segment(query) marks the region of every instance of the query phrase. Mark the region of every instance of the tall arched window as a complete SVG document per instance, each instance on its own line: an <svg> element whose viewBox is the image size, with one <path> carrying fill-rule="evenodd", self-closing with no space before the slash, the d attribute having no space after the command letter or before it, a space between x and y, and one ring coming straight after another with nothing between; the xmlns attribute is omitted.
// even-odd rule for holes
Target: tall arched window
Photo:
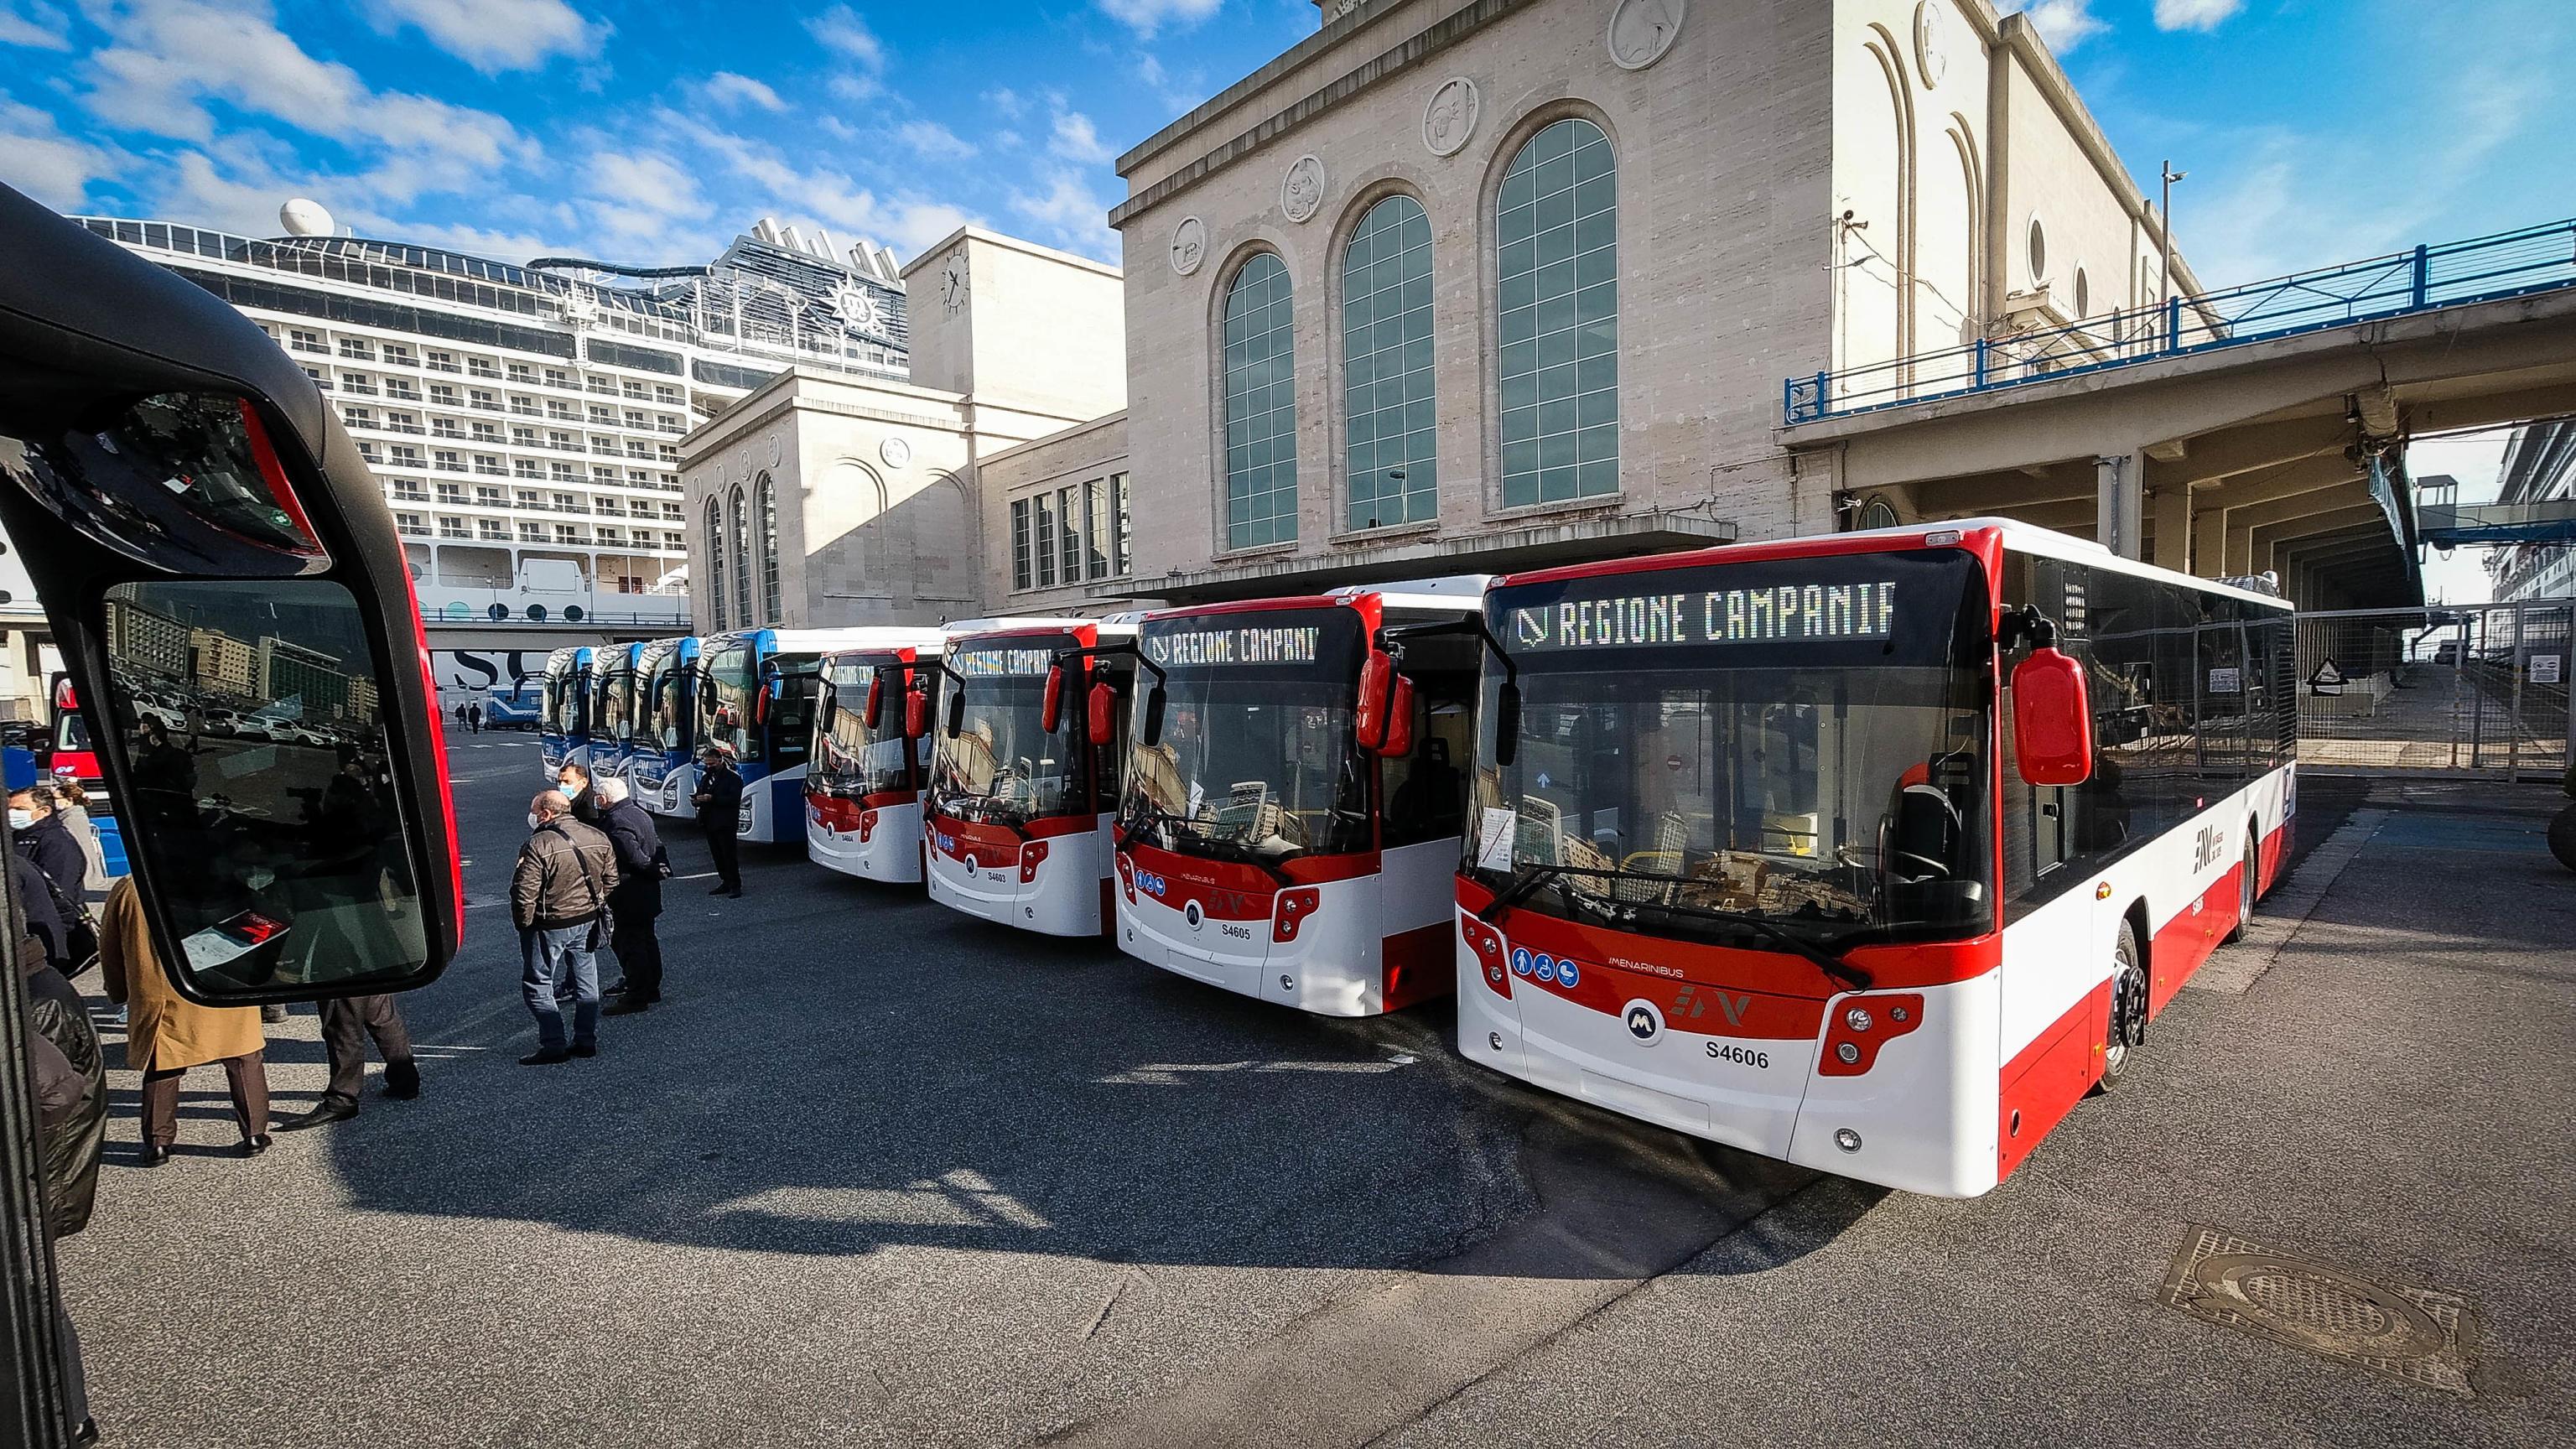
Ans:
<svg viewBox="0 0 2576 1449"><path fill-rule="evenodd" d="M763 622L773 626L780 622L781 602L779 547L779 527L775 483L769 474L763 473L759 479L758 516L760 534Z"/></svg>
<svg viewBox="0 0 2576 1449"><path fill-rule="evenodd" d="M752 607L750 541L745 490L738 485L731 491L729 506L734 614L741 629L755 627Z"/></svg>
<svg viewBox="0 0 2576 1449"><path fill-rule="evenodd" d="M1431 520L1436 512L1435 408L1431 300L1431 234L1424 208L1410 196L1392 195L1369 208L1345 251L1342 273L1347 467L1350 489L1348 526L1355 529Z"/></svg>
<svg viewBox="0 0 2576 1449"><path fill-rule="evenodd" d="M1297 537L1295 429L1291 284L1283 263L1273 254L1259 253L1242 266L1229 287L1224 312L1227 546L1236 548L1291 541Z"/></svg>
<svg viewBox="0 0 2576 1449"><path fill-rule="evenodd" d="M1616 166L1606 136L1588 120L1569 118L1545 126L1519 151L1505 176L1497 203L1499 376L1503 501L1507 508L1605 494L1618 488Z"/></svg>
<svg viewBox="0 0 2576 1449"><path fill-rule="evenodd" d="M722 633L727 629L724 593L727 581L725 549L720 500L711 495L704 506L707 566L704 580L709 611L708 633Z"/></svg>

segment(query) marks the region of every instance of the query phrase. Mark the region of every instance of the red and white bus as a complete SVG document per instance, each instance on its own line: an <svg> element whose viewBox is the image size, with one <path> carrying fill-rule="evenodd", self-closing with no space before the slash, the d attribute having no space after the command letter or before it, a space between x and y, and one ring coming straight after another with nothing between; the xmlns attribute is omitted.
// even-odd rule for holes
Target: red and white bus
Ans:
<svg viewBox="0 0 2576 1449"><path fill-rule="evenodd" d="M1118 942L1131 955L1198 981L1330 1016L1363 1016L1398 1009L1454 989L1453 877L1461 850L1484 575L1148 613L1140 625L1138 686L1117 832ZM1353 722L1363 684L1388 685L1380 628L1447 628L1408 647L1405 698L1389 712L1393 736L1362 739Z"/></svg>
<svg viewBox="0 0 2576 1449"><path fill-rule="evenodd" d="M2281 868L2296 804L2292 615L2280 599L2122 560L2094 544L2007 522L1972 520L1572 567L1508 577L1490 589L1472 846L1457 879L1461 1051L1473 1061L1612 1109L1750 1151L1907 1190L1950 1196L1982 1194L2010 1173L2079 1099L2130 1069L2151 1021L2223 939L2232 939Z"/></svg>
<svg viewBox="0 0 2576 1449"><path fill-rule="evenodd" d="M1085 702L1094 682L1110 686L1110 700L1123 693L1127 672L1116 651L1136 636L1133 614L1105 618L1003 619L951 626L939 672L944 687L924 802L928 891L933 900L987 920L1056 936L1101 936L1110 918L1109 814L1117 798L1121 712L1110 702ZM1059 654L1076 653L1067 690L1055 668ZM906 707L927 713L929 697L918 688Z"/></svg>
<svg viewBox="0 0 2576 1449"><path fill-rule="evenodd" d="M863 637L861 645L821 657L814 739L805 780L808 855L816 862L843 873L888 883L917 884L923 880L924 837L920 793L928 768L928 733L908 720L907 702L917 687L934 690L946 640L941 630L891 627L851 631Z"/></svg>

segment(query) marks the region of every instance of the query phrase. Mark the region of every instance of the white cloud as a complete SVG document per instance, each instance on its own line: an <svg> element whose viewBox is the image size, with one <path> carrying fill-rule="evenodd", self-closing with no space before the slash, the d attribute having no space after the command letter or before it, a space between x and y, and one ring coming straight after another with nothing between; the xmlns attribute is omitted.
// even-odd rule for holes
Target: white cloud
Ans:
<svg viewBox="0 0 2576 1449"><path fill-rule="evenodd" d="M2088 38L2107 29L2108 25L2089 11L2090 0L2040 0L2024 12L2053 51L2061 55L2072 52Z"/></svg>
<svg viewBox="0 0 2576 1449"><path fill-rule="evenodd" d="M1106 224L1107 204L1089 190L1078 172L1068 168L1054 171L1047 178L1048 188L1043 194L1014 193L1009 202L1013 212L1050 230L1053 239L1088 255L1115 260L1118 255L1118 238Z"/></svg>
<svg viewBox="0 0 2576 1449"><path fill-rule="evenodd" d="M2242 9L2243 0L2155 0L2154 21L2159 29L2167 31L2195 30L2212 31Z"/></svg>
<svg viewBox="0 0 2576 1449"><path fill-rule="evenodd" d="M628 153L601 151L589 157L587 176L589 194L670 216L702 215L709 208L694 176L668 156L654 152Z"/></svg>
<svg viewBox="0 0 2576 1449"><path fill-rule="evenodd" d="M63 136L53 117L38 109L0 97L0 180L57 210L76 211L86 207L86 189L92 181L117 176L127 158L100 147Z"/></svg>
<svg viewBox="0 0 2576 1449"><path fill-rule="evenodd" d="M829 89L840 98L853 102L868 100L880 92L886 59L883 44L856 12L845 4L836 6L804 22L812 37L847 66L829 81Z"/></svg>
<svg viewBox="0 0 2576 1449"><path fill-rule="evenodd" d="M1099 140L1093 122L1080 111L1061 110L1055 116L1048 149L1054 155L1084 164L1102 164L1111 160L1115 154Z"/></svg>
<svg viewBox="0 0 2576 1449"><path fill-rule="evenodd" d="M1140 52L1136 67L1137 77L1156 97L1163 106L1177 114L1186 113L1206 99L1205 83L1201 75L1195 71L1178 78L1172 77L1157 57L1147 52Z"/></svg>
<svg viewBox="0 0 2576 1449"><path fill-rule="evenodd" d="M735 173L757 184L767 195L752 198L749 210L774 215L783 221L827 225L848 240L854 236L893 244L898 251L917 252L966 224L981 222L979 217L957 206L911 193L878 194L842 171L827 167L804 169L792 165L766 144L662 112L660 120L718 157Z"/></svg>
<svg viewBox="0 0 2576 1449"><path fill-rule="evenodd" d="M728 108L748 105L774 113L786 110L786 104L770 86L756 79L731 72L720 71L709 77L700 88L700 94L710 103Z"/></svg>
<svg viewBox="0 0 2576 1449"><path fill-rule="evenodd" d="M436 46L487 74L539 68L557 54L579 58L597 54L610 29L606 23L587 20L562 0L369 0L370 19L387 32L413 25Z"/></svg>
<svg viewBox="0 0 2576 1449"><path fill-rule="evenodd" d="M61 10L40 0L0 0L0 45L6 45L60 51L70 50L69 17Z"/></svg>
<svg viewBox="0 0 2576 1449"><path fill-rule="evenodd" d="M899 139L927 161L960 161L973 158L979 149L937 122L916 119L899 127L897 133Z"/></svg>
<svg viewBox="0 0 2576 1449"><path fill-rule="evenodd" d="M1223 0L1100 0L1101 8L1109 15L1134 29L1142 37L1150 38L1166 24L1177 24L1185 28L1206 19L1220 8Z"/></svg>
<svg viewBox="0 0 2576 1449"><path fill-rule="evenodd" d="M1027 108L1025 100L1012 89L1005 87L986 91L981 98L989 105L1006 117L1017 119L1025 115Z"/></svg>

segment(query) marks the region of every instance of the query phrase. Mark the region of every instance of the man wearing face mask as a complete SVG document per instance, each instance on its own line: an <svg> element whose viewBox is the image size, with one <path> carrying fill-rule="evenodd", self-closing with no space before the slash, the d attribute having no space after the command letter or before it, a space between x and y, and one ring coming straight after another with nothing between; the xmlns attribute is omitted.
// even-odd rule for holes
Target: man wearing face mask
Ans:
<svg viewBox="0 0 2576 1449"><path fill-rule="evenodd" d="M539 1032L539 1049L521 1060L522 1065L549 1065L575 1057L594 1057L601 996L595 954L604 941L606 907L618 881L615 849L600 831L572 817L570 800L552 789L535 796L527 818L531 834L516 860L511 891L512 914L523 944L523 994ZM569 1044L556 995L556 981L567 974L574 984L575 1016Z"/></svg>
<svg viewBox="0 0 2576 1449"><path fill-rule="evenodd" d="M595 827L599 825L602 806L594 790L591 773L582 764L567 762L557 772L558 788L571 801L571 815L581 823Z"/></svg>

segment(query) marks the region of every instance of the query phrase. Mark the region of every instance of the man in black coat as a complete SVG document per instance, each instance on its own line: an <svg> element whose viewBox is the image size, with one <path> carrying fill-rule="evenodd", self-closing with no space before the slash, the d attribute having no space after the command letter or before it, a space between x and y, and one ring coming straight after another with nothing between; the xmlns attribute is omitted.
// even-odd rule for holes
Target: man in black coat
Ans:
<svg viewBox="0 0 2576 1449"><path fill-rule="evenodd" d="M701 754L701 772L697 790L692 797L720 882L709 894L740 898L743 894L739 863L739 814L744 785L734 766L734 753L729 745L719 742L708 744Z"/></svg>
<svg viewBox="0 0 2576 1449"><path fill-rule="evenodd" d="M591 786L602 806L598 825L615 850L618 879L608 898L611 920L609 944L624 971L624 979L604 992L622 998L606 1014L633 1014L660 1000L663 963L655 923L661 909L661 882L668 862L652 818L630 794L624 780L602 777Z"/></svg>
<svg viewBox="0 0 2576 1449"><path fill-rule="evenodd" d="M15 848L44 875L62 900L75 903L84 900L88 863L87 853L72 835L59 808L59 798L51 783L41 780L12 791L8 798Z"/></svg>
<svg viewBox="0 0 2576 1449"><path fill-rule="evenodd" d="M25 1024L37 1099L40 1155L44 1178L44 1215L57 1238L82 1231L92 1214L109 1102L103 1056L80 993L48 962L44 945L23 928L11 932L26 985ZM68 1413L78 1443L96 1443L97 1431L90 1419L77 1329L58 1301L55 1329L61 1349Z"/></svg>

